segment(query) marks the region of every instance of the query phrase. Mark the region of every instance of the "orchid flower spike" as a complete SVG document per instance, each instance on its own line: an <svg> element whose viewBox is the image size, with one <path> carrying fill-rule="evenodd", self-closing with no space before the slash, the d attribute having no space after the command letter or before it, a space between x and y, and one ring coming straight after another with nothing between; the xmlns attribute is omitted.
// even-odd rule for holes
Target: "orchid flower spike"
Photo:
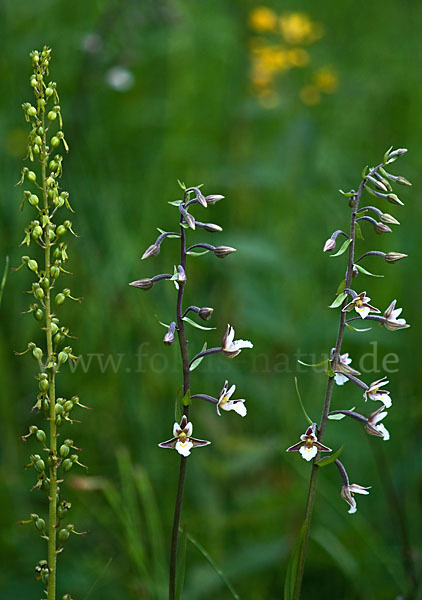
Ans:
<svg viewBox="0 0 422 600"><path fill-rule="evenodd" d="M384 410L386 406L382 406L371 414L368 418L365 428L368 434L377 436L382 437L384 441L388 441L390 438L390 434L386 427L379 421L383 420L386 417L388 413Z"/></svg>
<svg viewBox="0 0 422 600"><path fill-rule="evenodd" d="M242 417L246 416L247 412L244 399L231 400L231 397L235 391L236 387L237 386L233 385L228 389L228 381L226 380L224 385L220 393L216 407L217 413L221 417L220 409L227 411L234 411Z"/></svg>
<svg viewBox="0 0 422 600"><path fill-rule="evenodd" d="M340 355L336 365L334 367L334 371L341 371L340 373L336 372L334 378L337 385L343 385L350 379L341 373L348 373L352 375L360 375L360 372L356 370L349 366L352 361L348 353Z"/></svg>
<svg viewBox="0 0 422 600"><path fill-rule="evenodd" d="M340 492L342 497L350 506L348 513L352 514L356 513L357 509L356 501L354 498L355 493L366 495L370 494L367 490L371 489L371 486L365 487L355 484L343 485Z"/></svg>
<svg viewBox="0 0 422 600"><path fill-rule="evenodd" d="M342 309L343 312L350 311L354 309L360 315L362 319L366 318L370 312L377 313L381 312L379 309L372 306L369 303L371 299L366 296L366 292L363 292L358 295L349 303Z"/></svg>
<svg viewBox="0 0 422 600"><path fill-rule="evenodd" d="M384 377L371 383L365 391L363 395L366 402L368 399L376 401L380 401L384 404L385 408L391 408L392 402L390 396L390 392L386 390L380 390L381 387L388 385L389 381Z"/></svg>
<svg viewBox="0 0 422 600"><path fill-rule="evenodd" d="M222 351L228 358L233 358L239 354L243 348L253 348L253 344L247 340L234 340L235 332L234 328L228 324L224 335L222 341Z"/></svg>
<svg viewBox="0 0 422 600"><path fill-rule="evenodd" d="M406 322L406 320L402 318L398 318L402 311L402 308L395 308L397 300L393 300L392 302L386 310L383 315L386 320L383 325L389 330L394 331L399 329L411 327Z"/></svg>
<svg viewBox="0 0 422 600"><path fill-rule="evenodd" d="M171 448L176 449L179 454L186 457L190 455L191 448L209 445L211 442L204 440L197 439L192 437L193 427L191 422L188 422L187 418L184 414L179 425L176 421L174 424L173 429L173 438L167 441L159 443L158 445L163 448Z"/></svg>
<svg viewBox="0 0 422 600"><path fill-rule="evenodd" d="M310 461L315 457L318 452L331 452L332 450L328 447L324 445L319 442L315 433L316 429L316 424L314 423L306 429L306 433L300 436L301 441L300 442L289 447L286 451L288 452L295 451L299 451L302 456L306 461Z"/></svg>

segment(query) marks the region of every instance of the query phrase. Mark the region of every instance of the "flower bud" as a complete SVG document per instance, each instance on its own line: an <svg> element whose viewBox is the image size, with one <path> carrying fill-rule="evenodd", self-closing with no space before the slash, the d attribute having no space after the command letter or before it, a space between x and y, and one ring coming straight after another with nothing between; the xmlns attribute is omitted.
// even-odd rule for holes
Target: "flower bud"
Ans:
<svg viewBox="0 0 422 600"><path fill-rule="evenodd" d="M58 355L58 363L60 364L64 364L68 360L68 356L69 356L67 352L63 351L61 351Z"/></svg>
<svg viewBox="0 0 422 600"><path fill-rule="evenodd" d="M200 318L206 321L210 319L213 313L213 311L214 309L210 307L203 307L199 310L198 314Z"/></svg>
<svg viewBox="0 0 422 600"><path fill-rule="evenodd" d="M174 336L176 325L177 324L173 321L170 325L167 332L164 337L163 341L166 345L170 345L174 342L175 336Z"/></svg>
<svg viewBox="0 0 422 600"><path fill-rule="evenodd" d="M44 393L48 392L49 388L49 384L47 380L48 379L41 379L39 382L39 387L40 391Z"/></svg>
<svg viewBox="0 0 422 600"><path fill-rule="evenodd" d="M388 154L388 159L390 159L394 157L398 157L408 152L406 148L400 148L393 151Z"/></svg>
<svg viewBox="0 0 422 600"><path fill-rule="evenodd" d="M31 194L28 199L29 203L33 206L37 206L39 202L39 199L37 195L35 194Z"/></svg>
<svg viewBox="0 0 422 600"><path fill-rule="evenodd" d="M36 455L32 458L34 459L33 464L34 468L39 472L41 473L45 471L45 463L43 459L38 455Z"/></svg>
<svg viewBox="0 0 422 600"><path fill-rule="evenodd" d="M59 306L63 304L65 300L65 295L62 293L58 293L55 298L55 303Z"/></svg>
<svg viewBox="0 0 422 600"><path fill-rule="evenodd" d="M52 265L50 268L50 274L53 279L57 279L59 277L60 273L60 269L56 265Z"/></svg>
<svg viewBox="0 0 422 600"><path fill-rule="evenodd" d="M32 171L28 171L27 174L27 176L28 180L34 183L36 180L36 173Z"/></svg>
<svg viewBox="0 0 422 600"><path fill-rule="evenodd" d="M400 225L399 221L394 218L394 217L387 213L383 213L382 215L381 213L380 219L382 223L389 225L389 224Z"/></svg>
<svg viewBox="0 0 422 600"><path fill-rule="evenodd" d="M323 250L325 252L333 250L336 246L336 241L331 238L329 238L325 243Z"/></svg>
<svg viewBox="0 0 422 600"><path fill-rule="evenodd" d="M390 203L403 206L404 204L398 197L396 194L390 193L386 195L387 199Z"/></svg>
<svg viewBox="0 0 422 600"><path fill-rule="evenodd" d="M219 226L219 225L212 223L203 223L197 222L197 225L203 229L210 232L219 232L223 231L222 227Z"/></svg>
<svg viewBox="0 0 422 600"><path fill-rule="evenodd" d="M62 467L65 472L67 472L71 469L73 465L73 461L69 458L65 458L65 459L62 464Z"/></svg>
<svg viewBox="0 0 422 600"><path fill-rule="evenodd" d="M66 542L69 538L70 536L70 532L66 529L64 528L59 531L58 536L59 541L62 543Z"/></svg>
<svg viewBox="0 0 422 600"><path fill-rule="evenodd" d="M35 527L40 531L44 531L45 527L45 520L39 517L35 520Z"/></svg>
<svg viewBox="0 0 422 600"><path fill-rule="evenodd" d="M70 450L70 448L67 444L63 444L60 446L59 453L62 458L66 458L69 454Z"/></svg>
<svg viewBox="0 0 422 600"><path fill-rule="evenodd" d="M385 256L384 259L385 257L386 262L390 263L394 263L403 258L407 257L408 255L401 253L392 252L388 252Z"/></svg>
<svg viewBox="0 0 422 600"><path fill-rule="evenodd" d="M177 276L177 281L181 283L185 283L187 280L186 274L184 269L182 265L178 265L177 270L178 271Z"/></svg>
<svg viewBox="0 0 422 600"><path fill-rule="evenodd" d="M216 257L221 258L223 258L228 255L236 251L236 249L231 247L225 246L218 246L213 251Z"/></svg>
<svg viewBox="0 0 422 600"><path fill-rule="evenodd" d="M213 205L217 202L222 199L224 199L224 196L222 195L209 195L205 197L205 199L208 205Z"/></svg>
<svg viewBox="0 0 422 600"><path fill-rule="evenodd" d="M54 111L49 111L47 115L47 117L50 121L54 121L57 117L57 113Z"/></svg>
<svg viewBox="0 0 422 600"><path fill-rule="evenodd" d="M375 231L376 233L381 235L381 234L389 232L392 232L391 228L381 222L377 222L374 226Z"/></svg>
<svg viewBox="0 0 422 600"><path fill-rule="evenodd" d="M142 256L142 260L143 260L151 256L154 256L159 254L160 252L160 246L156 244L152 244L144 253Z"/></svg>
<svg viewBox="0 0 422 600"><path fill-rule="evenodd" d="M39 442L43 444L45 444L47 438L46 437L46 433L42 430L39 429L36 433L36 437Z"/></svg>
<svg viewBox="0 0 422 600"><path fill-rule="evenodd" d="M38 272L38 264L34 259L30 259L29 261L28 259L27 265L30 270L36 273Z"/></svg>
<svg viewBox="0 0 422 600"><path fill-rule="evenodd" d="M32 353L33 357L37 360L41 360L43 356L43 352L41 348L37 347L35 347L32 351Z"/></svg>
<svg viewBox="0 0 422 600"><path fill-rule="evenodd" d="M130 286L136 287L140 289L147 290L151 289L152 288L154 283L152 279L150 278L146 278L139 280L129 283Z"/></svg>

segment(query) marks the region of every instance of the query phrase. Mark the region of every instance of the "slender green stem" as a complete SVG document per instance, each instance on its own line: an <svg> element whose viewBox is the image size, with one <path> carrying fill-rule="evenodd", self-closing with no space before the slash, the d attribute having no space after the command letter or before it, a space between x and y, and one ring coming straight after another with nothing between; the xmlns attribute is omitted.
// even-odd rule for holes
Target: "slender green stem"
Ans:
<svg viewBox="0 0 422 600"><path fill-rule="evenodd" d="M55 370L52 366L48 370L49 392L49 442L51 465L49 469L49 494L48 498L49 504L48 539L48 559L49 575L47 592L49 600L56 600L56 574L57 552L57 467L56 459L57 455L57 436L55 416ZM45 293L45 325L47 349L47 365L53 364L54 360L53 342L52 337L51 289L49 284ZM42 124L44 132L41 163L42 173L42 188L44 207L47 211L49 207L47 194L46 171L46 165L48 158L46 146L45 119L43 115ZM50 227L48 223L45 229L45 276L51 282L50 270L51 258L51 246L49 234Z"/></svg>
<svg viewBox="0 0 422 600"><path fill-rule="evenodd" d="M316 494L319 467L315 465L320 455L316 455L312 467L309 484L305 513L305 518L304 523L305 531L299 557L295 585L292 598L295 600L299 600L300 596L306 558L306 554L312 517ZM365 184L367 178L363 178L356 193L353 198L352 212L350 222L350 237L351 241L348 251L348 260L345 277L345 291L350 289L353 273L355 245L356 240L355 225L359 204ZM328 377L325 398L318 433L318 438L322 443L330 410L331 401L334 385L334 377ZM338 332L334 352L332 358L332 363L336 364L341 353L341 348L344 335L346 318L346 312L341 311ZM382 163L370 171L369 176L385 165ZM348 304L345 298L341 308Z"/></svg>
<svg viewBox="0 0 422 600"><path fill-rule="evenodd" d="M179 473L172 531L170 557L169 592L169 600L175 600L177 561L178 540L180 520L183 502L185 475L186 477L187 458L181 455L180 462ZM179 282L177 301L177 312L176 319L179 343L182 361L183 375L183 389L185 394L190 390L190 368L186 337L183 318L183 298L185 282ZM180 224L181 253L180 260L180 264L186 272L186 239L185 230L182 226L183 218L181 215ZM189 419L189 406L184 406L184 414Z"/></svg>

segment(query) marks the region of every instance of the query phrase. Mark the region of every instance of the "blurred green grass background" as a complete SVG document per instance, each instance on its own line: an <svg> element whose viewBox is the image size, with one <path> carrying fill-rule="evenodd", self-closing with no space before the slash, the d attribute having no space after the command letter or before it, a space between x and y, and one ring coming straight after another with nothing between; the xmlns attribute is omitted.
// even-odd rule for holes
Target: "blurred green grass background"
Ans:
<svg viewBox="0 0 422 600"><path fill-rule="evenodd" d="M78 240L70 240L70 288L85 301L63 309L75 335L73 347L77 354L123 355L118 369L101 370L95 358L89 370L59 376L60 395L78 394L94 410L81 414L82 424L67 428L90 469L65 486L64 497L73 503L71 522L90 535L72 538L60 559L59 593L70 591L75 598L165 598L169 539L178 463L176 454L159 450L156 443L170 436L175 396L180 385L176 349L163 348L159 320L170 321L174 312L175 290L164 284L146 293L128 288L128 281L168 270L175 261L175 242L167 241L160 256L141 263L140 255L156 236L155 227L172 228L178 211L166 203L179 197L177 178L192 186L202 182L206 193L223 193L227 198L208 211L207 218L224 226L217 243L236 246L238 253L220 262L209 255L191 261L188 302L215 307L209 344L218 343L227 321L256 346L231 362L213 356L192 375L193 392L217 394L226 378L237 384L240 397L247 397L248 416L244 421L229 413L220 419L209 405L193 406L195 433L214 442L208 449L195 451L189 465L183 523L222 568L242 599L255 600L281 598L287 560L302 521L309 465L284 451L306 427L293 389L296 374L307 410L318 421L326 378L296 365L297 351L305 361L327 352L335 339L338 314L327 309L343 274L343 258L331 259L321 253L324 242L334 229L347 227L348 210L337 188L357 187L363 165L377 163L390 145L410 148L396 170L415 184L401 194L406 207L383 206L402 221L392 234L376 238L369 229L361 248L403 251L411 257L395 266L368 260L367 267L387 277L356 282L383 310L395 296L412 328L392 334L375 326L370 334L346 334L344 347L357 361L375 339L380 358L392 351L400 356L399 372L390 376L393 407L387 423L393 437L388 444L367 436L355 422L332 423L325 441L334 448L344 443L343 460L354 483L374 486L369 497L360 498L358 515L350 516L339 494L340 480L333 467L321 474L302 597L387 600L406 594L409 579L403 567L399 515L405 515L410 546L417 563L420 557L420 364L421 82L420 78L422 5L411 1L355 2L268 1L142 0L80 2L3 0L0 8L3 51L0 56L2 85L0 124L2 145L0 258L9 255L12 267L20 264L20 243L30 212L18 213L22 190L14 187L21 169L27 131L20 105L31 98L29 50L47 44L53 48L52 78L58 82L66 137L72 149L64 164L63 188L70 191ZM9 273L1 308L0 366L2 387L1 530L1 598L37 598L41 588L32 578L35 563L46 556L44 545L31 528L18 528L19 519L44 510L43 498L29 491L34 479L22 468L37 445L18 440L39 417L30 413L35 397L34 364L13 354L40 336L33 317L20 314L28 305L29 273ZM229 599L221 580L192 545L188 545L185 600ZM358 389L336 388L335 408L364 407ZM189 340L193 351L200 349L206 336L194 329ZM399 498L400 512L391 506L391 485ZM215 241L216 237L194 233L192 240ZM272 19L286 18L283 31ZM136 357L140 344L146 357Z"/></svg>

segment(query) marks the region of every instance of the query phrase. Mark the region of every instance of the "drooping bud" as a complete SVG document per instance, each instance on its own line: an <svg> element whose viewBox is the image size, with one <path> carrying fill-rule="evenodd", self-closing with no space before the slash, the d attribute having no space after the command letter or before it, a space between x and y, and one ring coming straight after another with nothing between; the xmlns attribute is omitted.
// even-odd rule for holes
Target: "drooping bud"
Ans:
<svg viewBox="0 0 422 600"><path fill-rule="evenodd" d="M174 336L176 325L177 324L173 321L170 325L167 332L164 337L163 341L166 345L170 345L174 342L175 336Z"/></svg>
<svg viewBox="0 0 422 600"><path fill-rule="evenodd" d="M224 199L224 196L222 195L209 195L205 197L205 199L208 205L214 205L214 204L222 199Z"/></svg>
<svg viewBox="0 0 422 600"><path fill-rule="evenodd" d="M213 311L214 309L210 307L203 307L199 310L198 314L200 318L206 321L210 319L213 313Z"/></svg>
<svg viewBox="0 0 422 600"><path fill-rule="evenodd" d="M374 226L375 231L376 233L381 235L381 234L389 232L392 232L391 228L381 222L377 222Z"/></svg>
<svg viewBox="0 0 422 600"><path fill-rule="evenodd" d="M160 246L156 244L153 244L149 246L149 247L144 253L142 256L142 260L143 260L151 256L154 256L159 254L160 252Z"/></svg>
<svg viewBox="0 0 422 600"><path fill-rule="evenodd" d="M196 221L196 225L207 231L212 232L219 232L223 231L222 227L216 224L212 223L204 223Z"/></svg>
<svg viewBox="0 0 422 600"><path fill-rule="evenodd" d="M409 255L401 253L393 252L389 252L385 255L384 259L385 257L386 262L390 263L394 263L408 256Z"/></svg>
<svg viewBox="0 0 422 600"><path fill-rule="evenodd" d="M330 238L325 242L323 250L325 252L333 250L336 246L336 241Z"/></svg>
<svg viewBox="0 0 422 600"><path fill-rule="evenodd" d="M177 270L177 281L180 283L185 283L187 280L186 274L184 269L182 265L178 265Z"/></svg>
<svg viewBox="0 0 422 600"><path fill-rule="evenodd" d="M387 195L387 199L390 203L403 206L404 204L398 197L396 194L390 193L388 194Z"/></svg>
<svg viewBox="0 0 422 600"><path fill-rule="evenodd" d="M129 283L130 286L136 287L140 289L147 290L151 289L153 287L154 283L152 279L150 278L145 278L143 279L134 281Z"/></svg>
<svg viewBox="0 0 422 600"><path fill-rule="evenodd" d="M400 148L393 151L388 154L388 158L389 160L393 158L401 156L408 152L406 148Z"/></svg>
<svg viewBox="0 0 422 600"><path fill-rule="evenodd" d="M237 251L236 249L231 247L225 246L217 246L213 251L216 257L221 258L223 258L232 253Z"/></svg>
<svg viewBox="0 0 422 600"><path fill-rule="evenodd" d="M392 224L396 225L400 225L400 222L397 220L391 215L387 213L382 213L380 216L380 218L381 222L388 225Z"/></svg>

